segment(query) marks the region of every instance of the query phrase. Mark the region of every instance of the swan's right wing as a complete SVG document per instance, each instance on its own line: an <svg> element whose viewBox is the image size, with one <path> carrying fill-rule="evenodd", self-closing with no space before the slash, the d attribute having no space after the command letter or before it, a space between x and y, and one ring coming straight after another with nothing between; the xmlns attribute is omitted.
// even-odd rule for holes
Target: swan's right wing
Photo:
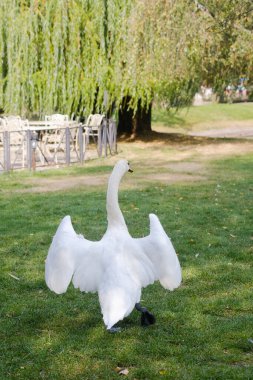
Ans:
<svg viewBox="0 0 253 380"><path fill-rule="evenodd" d="M156 280L159 280L162 286L167 289L172 290L176 288L181 284L182 278L181 269L179 261L177 255L173 246L169 238L165 232L157 216L153 214L150 214L150 235L144 238L136 239L138 243L149 259L152 262Z"/></svg>
<svg viewBox="0 0 253 380"><path fill-rule="evenodd" d="M72 278L74 286L80 288L81 291L93 292L97 291L99 278L101 271L99 243L87 240L81 235L77 235L73 228L70 217L65 216L59 226L51 244L46 261L45 268L45 279L48 287L57 294L65 293Z"/></svg>

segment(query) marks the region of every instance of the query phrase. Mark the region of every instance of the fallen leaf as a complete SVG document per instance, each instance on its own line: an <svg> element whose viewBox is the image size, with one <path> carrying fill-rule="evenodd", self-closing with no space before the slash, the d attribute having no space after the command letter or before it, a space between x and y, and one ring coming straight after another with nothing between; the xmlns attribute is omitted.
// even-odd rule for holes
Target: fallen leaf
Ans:
<svg viewBox="0 0 253 380"><path fill-rule="evenodd" d="M162 375L162 376L167 374L167 370L162 369L162 370L159 371L159 374Z"/></svg>
<svg viewBox="0 0 253 380"><path fill-rule="evenodd" d="M121 375L126 375L124 376L128 375L129 371L127 368L121 367L117 367L115 368L115 372L116 372Z"/></svg>
<svg viewBox="0 0 253 380"><path fill-rule="evenodd" d="M10 277L11 277L19 281L21 281L19 280L21 279L16 276L10 273L8 273Z"/></svg>
<svg viewBox="0 0 253 380"><path fill-rule="evenodd" d="M120 375L128 375L129 371L127 368L124 369L119 372Z"/></svg>

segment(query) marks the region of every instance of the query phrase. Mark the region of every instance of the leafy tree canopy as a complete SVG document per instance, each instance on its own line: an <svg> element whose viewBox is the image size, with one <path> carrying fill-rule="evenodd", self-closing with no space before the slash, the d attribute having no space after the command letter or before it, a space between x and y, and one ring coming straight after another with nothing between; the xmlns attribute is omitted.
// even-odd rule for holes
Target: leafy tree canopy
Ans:
<svg viewBox="0 0 253 380"><path fill-rule="evenodd" d="M1 0L0 15L2 22L0 26L0 107L7 112L18 113L26 116L35 113L41 115L57 111L69 114L86 115L93 111L110 111L113 107L118 109L126 97L132 110L148 107L154 98L163 102L168 106L176 106L189 102L197 88L203 81L219 90L228 82L243 75L252 80L253 55L252 51L253 7L252 0L208 0L200 2L192 0L8 0Z"/></svg>

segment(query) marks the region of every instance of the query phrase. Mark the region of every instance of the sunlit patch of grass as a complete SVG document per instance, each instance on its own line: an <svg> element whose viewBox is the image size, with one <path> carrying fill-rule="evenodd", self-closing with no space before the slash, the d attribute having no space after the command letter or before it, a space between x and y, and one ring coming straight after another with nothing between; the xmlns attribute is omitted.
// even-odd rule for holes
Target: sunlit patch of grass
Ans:
<svg viewBox="0 0 253 380"><path fill-rule="evenodd" d="M99 164L92 161L91 162L90 160L89 165L81 165L83 166L76 165L54 169L39 171L33 174L39 178L42 177L60 177L68 175L78 176L81 175L95 175L103 173L108 173L112 170L110 165L105 165L104 162L99 162Z"/></svg>
<svg viewBox="0 0 253 380"><path fill-rule="evenodd" d="M207 183L178 184L171 186L159 185L120 191L120 203L132 236L142 236L148 234L149 228L148 214L153 212L157 214L173 242L183 268L183 285L173 292L166 291L157 283L143 290L142 302L156 315L157 323L149 328L141 328L139 314L135 311L119 324L123 330L118 334L110 334L104 329L97 294L82 294L70 286L66 294L56 295L48 290L44 281L44 263L51 240L62 217L70 213L77 233L83 233L90 239L98 240L103 234L107 225L105 211L105 191L75 190L53 193L29 194L22 191L22 183L18 193L3 192L0 197L1 217L0 225L1 241L0 251L1 257L1 305L0 318L1 356L0 379L74 379L118 379L117 367L128 368L128 379L251 379L253 370L252 299L252 157L246 156L241 158L218 161L212 164L211 180ZM6 189L13 184L4 182ZM0 177L0 184L6 180Z"/></svg>
<svg viewBox="0 0 253 380"><path fill-rule="evenodd" d="M252 105L247 103L227 104L218 104L215 103L197 107L192 106L188 108L184 108L179 110L173 110L168 111L164 109L153 108L152 119L153 125L161 125L188 130L194 128L192 127L199 129L201 124L205 127L208 123L213 126L218 122L226 122L252 120L253 118L253 109Z"/></svg>

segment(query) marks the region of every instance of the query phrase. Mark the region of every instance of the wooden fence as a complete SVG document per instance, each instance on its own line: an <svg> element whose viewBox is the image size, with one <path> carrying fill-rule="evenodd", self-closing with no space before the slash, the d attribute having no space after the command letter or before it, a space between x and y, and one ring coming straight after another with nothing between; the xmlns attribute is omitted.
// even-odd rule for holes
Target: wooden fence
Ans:
<svg viewBox="0 0 253 380"><path fill-rule="evenodd" d="M116 129L116 124L114 121L105 119L99 128L93 131L92 128L88 128L80 124L57 128L55 127L39 128L34 129L30 126L28 130L0 130L0 171L7 171L26 168L30 170L40 167L65 165L69 165L76 162L82 163L86 160L98 157L105 157L109 154L117 154Z"/></svg>

